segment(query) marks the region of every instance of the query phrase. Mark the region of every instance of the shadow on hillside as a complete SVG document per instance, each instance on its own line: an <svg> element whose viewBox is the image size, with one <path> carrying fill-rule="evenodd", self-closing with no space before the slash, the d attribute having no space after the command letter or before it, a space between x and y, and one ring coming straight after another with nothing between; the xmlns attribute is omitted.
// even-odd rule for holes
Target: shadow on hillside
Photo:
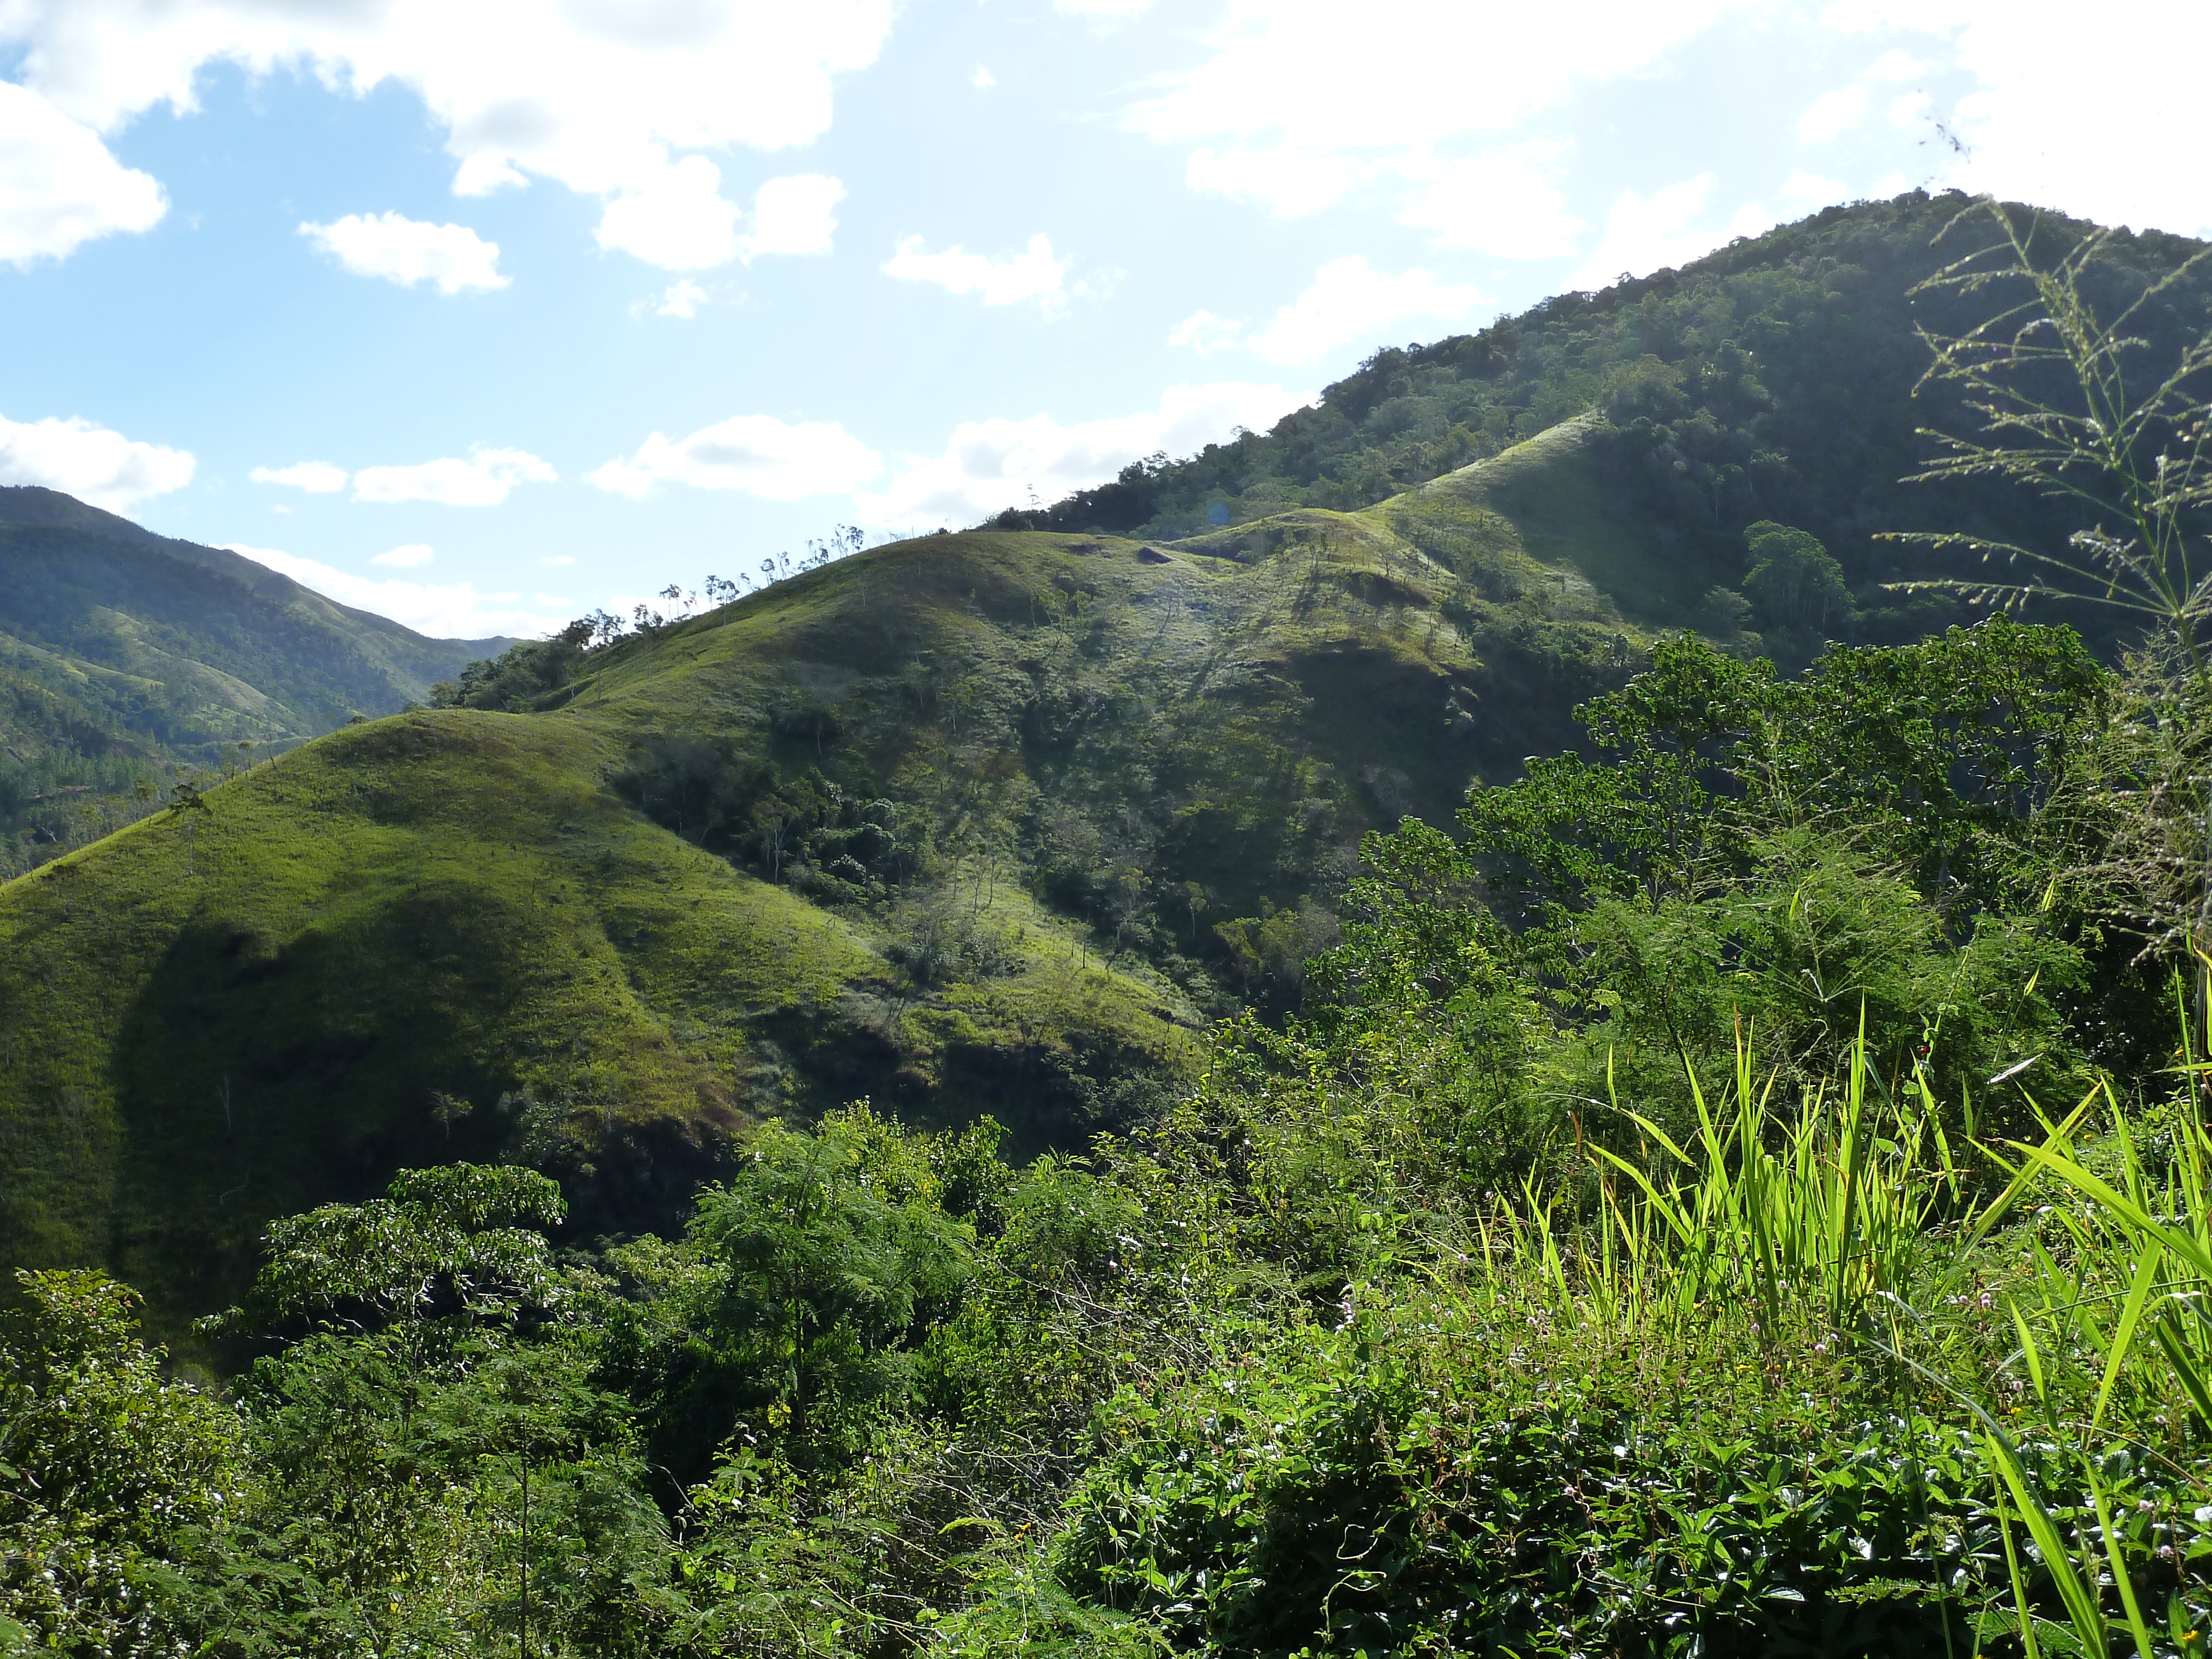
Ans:
<svg viewBox="0 0 2212 1659"><path fill-rule="evenodd" d="M275 942L232 924L204 923L179 934L148 978L118 1032L114 1088L122 1137L111 1264L160 1308L197 1314L235 1300L256 1269L261 1231L270 1218L378 1194L400 1167L455 1161L499 1161L526 1144L533 1101L517 1091L516 1055L497 1054L480 1025L485 1010L516 1007L539 989L514 912L495 896L458 883L437 883L374 910ZM572 1233L674 1227L718 1153L686 1124L623 1119L587 1148L562 1145L541 1159L570 1194Z"/></svg>

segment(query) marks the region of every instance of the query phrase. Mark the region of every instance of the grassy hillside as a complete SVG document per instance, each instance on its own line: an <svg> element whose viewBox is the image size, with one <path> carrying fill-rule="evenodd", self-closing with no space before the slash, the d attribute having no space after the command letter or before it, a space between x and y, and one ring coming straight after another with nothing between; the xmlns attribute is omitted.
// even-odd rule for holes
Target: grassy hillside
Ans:
<svg viewBox="0 0 2212 1659"><path fill-rule="evenodd" d="M429 694L429 688L505 639L428 639L388 619L342 606L236 553L164 538L52 489L0 488L0 877L27 870L138 817L183 772L219 772L363 715L386 714Z"/></svg>
<svg viewBox="0 0 2212 1659"><path fill-rule="evenodd" d="M1510 546L1468 563L1528 578L1490 598L1400 532L1447 536L1466 509L1443 495L1357 516L1312 511L1174 546L1027 532L933 537L856 556L713 613L599 649L541 712L433 709L344 728L209 791L207 812L167 811L0 890L1 1252L15 1261L106 1261L177 1314L231 1294L264 1218L379 1185L395 1166L446 1157L521 1157L564 1175L586 1231L665 1218L744 1115L821 1109L864 1094L914 1120L953 1122L988 1109L1032 1149L1128 1119L1195 1063L1194 1034L1230 988L1293 999L1299 959L1334 934L1327 905L1354 866L1359 836L1408 811L1443 818L1472 774L1564 740L1565 708L1633 665L1644 635L1613 618L1560 619L1542 567Z"/></svg>
<svg viewBox="0 0 2212 1659"><path fill-rule="evenodd" d="M215 769L331 730L353 716L391 714L501 641L432 641L387 620L336 605L277 573L224 550L163 538L50 489L0 487L0 872L12 872L99 834L140 810L138 784L162 784L178 768Z"/></svg>
<svg viewBox="0 0 2212 1659"><path fill-rule="evenodd" d="M1024 1152L1133 1120L1190 1073L1205 1022L1240 1002L1296 1006L1307 957L1338 938L1335 911L1366 831L1413 814L1443 824L1468 785L1576 742L1571 708L1639 669L1658 637L1689 622L1733 653L1801 657L1820 643L1803 629L1751 633L1735 499L1683 471L1713 527L1690 535L1640 468L1705 415L1650 422L1554 353L1550 425L1352 510L1248 489L1227 523L1171 538L1016 527L925 538L840 560L709 613L595 644L587 629L517 647L465 678L455 706L343 728L210 792L207 813L171 811L0 890L0 1253L16 1261L103 1261L152 1290L166 1316L207 1309L231 1291L264 1218L377 1188L394 1167L441 1157L518 1158L562 1174L585 1232L661 1221L747 1115L815 1113L859 1097L926 1124L994 1113ZM1711 343L1735 325L1709 286L1840 295L1799 352L1837 352L1838 445L1865 444L1855 292L1891 324L1886 364L1919 349L1872 265L1764 268L1741 246L1644 295L1706 306ZM1911 198L1796 227L1778 245L1905 248L1942 205ZM1526 319L1530 338L1569 316L1621 327L1622 290ZM1721 381L1663 362L1635 383L1693 385L1708 415ZM1945 525L1946 498L1931 494L1917 523ZM1747 357L1733 371L1740 392L1768 371Z"/></svg>

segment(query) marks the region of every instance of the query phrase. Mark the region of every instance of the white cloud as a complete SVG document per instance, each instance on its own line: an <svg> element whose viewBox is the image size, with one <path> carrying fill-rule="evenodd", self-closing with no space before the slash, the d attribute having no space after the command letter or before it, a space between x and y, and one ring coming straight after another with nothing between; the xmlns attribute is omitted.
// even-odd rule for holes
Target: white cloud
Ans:
<svg viewBox="0 0 2212 1659"><path fill-rule="evenodd" d="M1432 272L1416 269L1395 276L1372 269L1362 256L1348 256L1323 266L1305 292L1279 311L1266 328L1249 337L1248 345L1262 359L1279 364L1309 364L1345 343L1376 343L1381 330L1395 323L1416 319L1455 322L1466 319L1483 301L1475 287L1443 283Z"/></svg>
<svg viewBox="0 0 2212 1659"><path fill-rule="evenodd" d="M393 210L374 216L349 215L327 224L303 222L298 229L354 274L384 279L407 288L431 282L445 295L499 289L512 280L497 270L499 248L465 226L410 220Z"/></svg>
<svg viewBox="0 0 2212 1659"><path fill-rule="evenodd" d="M1869 100L1864 86L1851 85L1826 93L1814 100L1800 118L1796 130L1801 141L1814 143L1826 143L1855 127L1864 118Z"/></svg>
<svg viewBox="0 0 2212 1659"><path fill-rule="evenodd" d="M708 290L690 279L682 279L669 286L659 296L639 302L632 307L632 315L636 316L649 309L657 315L684 319L693 319L709 299Z"/></svg>
<svg viewBox="0 0 2212 1659"><path fill-rule="evenodd" d="M1169 337L1169 344L1188 347L1202 356L1242 344L1244 324L1242 319L1220 318L1203 309L1186 319Z"/></svg>
<svg viewBox="0 0 2212 1659"><path fill-rule="evenodd" d="M1568 150L1565 144L1529 143L1468 158L1445 160L1426 151L1411 152L1395 161L1391 169L1413 186L1403 201L1401 222L1432 231L1438 246L1467 248L1501 258L1540 258L1571 254L1584 225L1569 213L1559 181Z"/></svg>
<svg viewBox="0 0 2212 1659"><path fill-rule="evenodd" d="M344 489L349 476L344 469L320 461L307 461L280 468L255 467L248 475L252 483L283 485L313 494L330 494Z"/></svg>
<svg viewBox="0 0 2212 1659"><path fill-rule="evenodd" d="M1932 66L1901 50L1893 49L1875 62L1866 71L1866 78L1875 81L1899 82L1911 80L1926 75Z"/></svg>
<svg viewBox="0 0 2212 1659"><path fill-rule="evenodd" d="M23 267L41 258L64 258L86 241L118 232L143 232L162 218L167 205L162 188L150 175L121 166L94 132L66 117L33 91L0 80L0 261Z"/></svg>
<svg viewBox="0 0 2212 1659"><path fill-rule="evenodd" d="M79 418L50 418L20 423L0 417L0 484L44 486L64 492L93 506L123 513L143 501L186 487L192 480L197 463L191 453L129 439Z"/></svg>
<svg viewBox="0 0 2212 1659"><path fill-rule="evenodd" d="M713 161L695 154L671 162L663 153L635 182L608 203L594 235L601 248L624 252L645 262L668 270L695 270L726 263L739 251L735 226L742 210L720 195L720 170Z"/></svg>
<svg viewBox="0 0 2212 1659"><path fill-rule="evenodd" d="M2203 167L2203 64L2212 58L2212 7L2173 4L2124 9L2083 27L2079 14L1984 0L1836 0L1821 15L1827 27L1863 34L1899 36L1975 83L1950 112L1949 126L1968 148L1966 157L1948 156L1939 182L2034 202L2105 222L2194 235L2212 234L2212 170Z"/></svg>
<svg viewBox="0 0 2212 1659"><path fill-rule="evenodd" d="M1115 19L1133 17L1149 9L1153 0L1054 0L1055 9L1065 15L1097 18Z"/></svg>
<svg viewBox="0 0 2212 1659"><path fill-rule="evenodd" d="M1049 314L1064 309L1068 298L1066 278L1073 265L1073 258L1055 258L1048 235L1034 234L1024 252L997 259L967 252L957 246L935 253L926 251L922 236L903 238L883 270L897 279L935 283L956 295L978 294L988 307L1036 301Z"/></svg>
<svg viewBox="0 0 2212 1659"><path fill-rule="evenodd" d="M848 194L841 179L820 174L793 175L767 180L755 193L750 231L738 234L744 210L720 196L721 170L704 156L692 155L656 168L644 184L617 197L607 206L596 234L599 245L671 270L706 269L738 258L748 264L763 254L811 255L830 252L836 225L834 209Z"/></svg>
<svg viewBox="0 0 2212 1659"><path fill-rule="evenodd" d="M1643 73L1732 11L1755 9L1763 0L1682 0L1663 6L1637 0L1595 0L1579 8L1471 5L1462 0L1370 0L1350 28L1343 8L1327 0L1228 0L1219 21L1199 33L1207 57L1194 68L1157 78L1154 91L1122 112L1124 125L1160 143L1194 146L1186 178L1192 188L1254 199L1284 215L1316 211L1364 186L1405 179L1415 186L1401 198L1403 222L1435 230L1449 246L1558 251L1572 230L1534 157L1516 155L1511 140L1589 85ZM1471 140L1481 154L1461 155Z"/></svg>
<svg viewBox="0 0 2212 1659"><path fill-rule="evenodd" d="M675 440L653 432L629 460L617 458L587 476L601 489L637 497L662 483L679 483L696 489L734 489L778 502L853 491L878 474L883 458L833 422L787 423L768 416L739 416Z"/></svg>
<svg viewBox="0 0 2212 1659"><path fill-rule="evenodd" d="M979 90L989 89L997 84L996 78L986 66L978 64L969 79L971 88Z"/></svg>
<svg viewBox="0 0 2212 1659"><path fill-rule="evenodd" d="M181 113L195 111L200 72L222 63L261 76L288 66L313 73L331 88L362 94L390 81L414 89L443 131L459 194L482 194L542 177L608 202L603 245L696 262L724 228L723 208L678 171L696 152L741 146L768 151L810 143L830 126L833 77L872 63L890 28L895 0L207 0L148 5L145 0L9 0L0 7L0 48L21 49L21 80L75 122L104 135L160 102ZM146 179L136 210L142 219L159 190Z"/></svg>
<svg viewBox="0 0 2212 1659"><path fill-rule="evenodd" d="M398 580L368 578L278 550L230 543L228 550L281 573L318 592L349 606L386 617L432 637L475 639L495 635L544 635L562 625L567 617L540 608L523 608L518 592L478 592L471 584L428 585Z"/></svg>
<svg viewBox="0 0 2212 1659"><path fill-rule="evenodd" d="M848 195L843 183L834 177L811 173L777 178L765 182L756 193L752 228L744 239L739 252L746 264L763 254L807 256L830 253L836 226L834 209Z"/></svg>
<svg viewBox="0 0 2212 1659"><path fill-rule="evenodd" d="M401 568L414 568L432 562L434 556L434 550L428 544L412 544L396 547L385 553L373 556L370 562L376 565Z"/></svg>
<svg viewBox="0 0 2212 1659"><path fill-rule="evenodd" d="M544 557L538 562L542 564L555 567L573 567L577 562L574 556L561 555Z"/></svg>
<svg viewBox="0 0 2212 1659"><path fill-rule="evenodd" d="M390 465L360 469L353 477L355 501L392 503L424 501L452 506L491 506L500 504L521 483L555 483L558 477L549 463L522 450L475 447L467 459L447 458L411 465Z"/></svg>
<svg viewBox="0 0 2212 1659"><path fill-rule="evenodd" d="M1220 151L1204 146L1194 150L1186 167L1186 182L1193 191L1255 202L1267 207L1279 217L1298 217L1333 205L1375 173L1369 161L1321 149L1279 145L1255 148L1239 142Z"/></svg>
<svg viewBox="0 0 2212 1659"><path fill-rule="evenodd" d="M901 470L883 492L854 496L854 510L860 521L873 526L966 526L1028 501L1032 492L1045 502L1112 478L1130 462L1159 451L1181 455L1230 438L1237 426L1262 430L1316 395L1272 386L1225 382L1170 386L1157 409L1124 416L1065 425L1046 413L1023 420L997 419L963 422L937 457L903 457Z"/></svg>
<svg viewBox="0 0 2212 1659"><path fill-rule="evenodd" d="M1899 95L1891 100L1887 110L1887 119L1893 128L1903 129L1927 118L1933 108L1932 99L1926 94L1920 91Z"/></svg>
<svg viewBox="0 0 2212 1659"><path fill-rule="evenodd" d="M1847 202L1852 197L1850 187L1844 183L1801 169L1794 171L1782 186L1781 195L1790 201L1821 205Z"/></svg>
<svg viewBox="0 0 2212 1659"><path fill-rule="evenodd" d="M1623 274L1643 276L1660 269L1683 265L1738 236L1752 234L1769 228L1772 222L1763 205L1754 202L1740 207L1723 229L1699 228L1697 224L1715 181L1710 173L1662 188L1647 198L1626 191L1614 202L1598 246L1582 267L1565 280L1567 289L1595 290L1613 283Z"/></svg>

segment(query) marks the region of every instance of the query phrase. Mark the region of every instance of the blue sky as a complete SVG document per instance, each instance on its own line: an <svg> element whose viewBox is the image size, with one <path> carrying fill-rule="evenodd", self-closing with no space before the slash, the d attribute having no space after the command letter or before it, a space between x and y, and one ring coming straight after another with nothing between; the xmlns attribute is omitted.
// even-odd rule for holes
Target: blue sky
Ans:
<svg viewBox="0 0 2212 1659"><path fill-rule="evenodd" d="M1108 477L1132 458L1267 426L1378 347L1470 329L1554 293L1676 263L1833 201L1958 183L2139 227L2212 232L2212 193L2191 76L2212 52L2212 8L2130 3L2087 13L2012 0L1700 0L1575 6L1271 0L0 0L0 483L51 483L167 532L246 550L335 597L441 635L540 632L585 611L743 569L848 521L880 536L965 522Z"/></svg>

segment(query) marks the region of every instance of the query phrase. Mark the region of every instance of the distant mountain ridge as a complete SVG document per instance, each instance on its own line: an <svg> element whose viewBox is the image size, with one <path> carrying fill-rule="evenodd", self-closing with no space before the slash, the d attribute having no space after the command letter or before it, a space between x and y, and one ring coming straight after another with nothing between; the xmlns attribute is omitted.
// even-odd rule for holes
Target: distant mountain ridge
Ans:
<svg viewBox="0 0 2212 1659"><path fill-rule="evenodd" d="M508 639L432 640L386 618L337 604L281 574L229 551L161 535L52 489L0 486L0 875L129 813L135 785L183 767L213 768L322 734L353 719L396 713L470 660L505 648ZM106 817L84 817L82 796L113 803Z"/></svg>
<svg viewBox="0 0 2212 1659"><path fill-rule="evenodd" d="M380 715L426 696L430 686L466 662L506 648L512 638L430 639L386 617L337 603L279 572L228 550L163 536L60 492L35 486L0 487L0 631L48 650L64 650L69 623L94 605L173 632L190 651L191 623L214 624L226 605L243 628L268 629L301 647L313 644L329 653L319 659L289 652L240 655L235 631L217 627L203 662L251 685L268 701L269 738L306 737L330 728L354 714ZM88 560L112 587L54 571L49 562L71 554ZM139 614L131 605L167 599L198 608L185 617ZM211 576L218 586L181 580L169 567L180 565Z"/></svg>

